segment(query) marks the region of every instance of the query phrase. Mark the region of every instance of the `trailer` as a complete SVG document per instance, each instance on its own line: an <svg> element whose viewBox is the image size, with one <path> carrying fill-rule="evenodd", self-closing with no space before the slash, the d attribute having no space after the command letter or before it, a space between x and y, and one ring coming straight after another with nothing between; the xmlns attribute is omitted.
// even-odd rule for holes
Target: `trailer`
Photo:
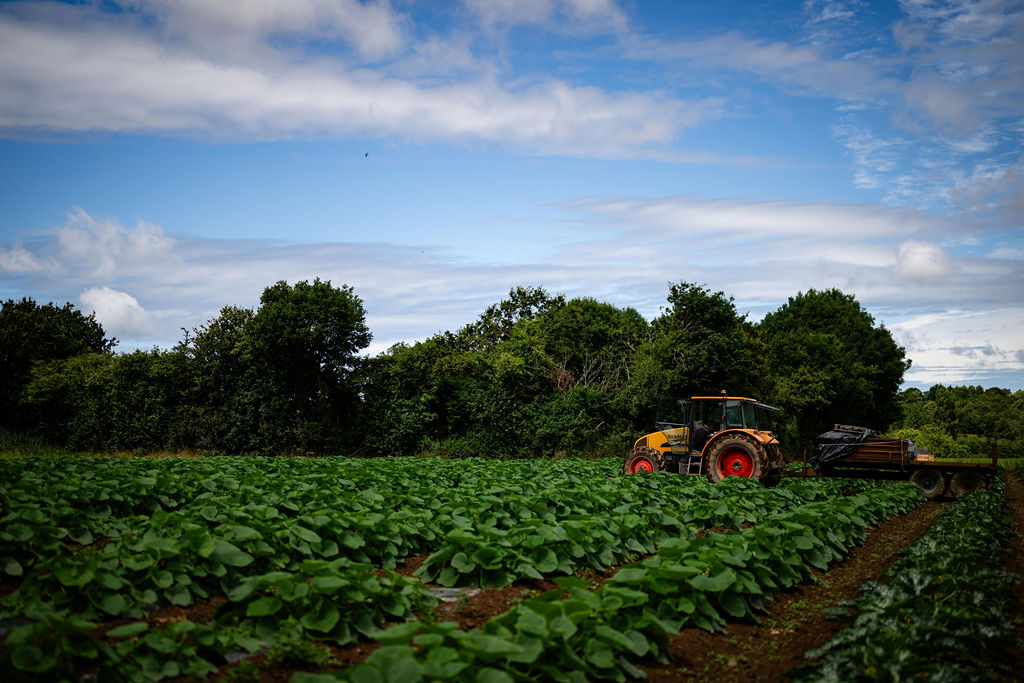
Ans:
<svg viewBox="0 0 1024 683"><path fill-rule="evenodd" d="M969 463L956 461L936 460L932 454L907 439L886 439L871 429L846 425L835 425L833 430L818 436L814 455L811 459L811 470L807 466L805 457L803 476L851 477L890 480L909 480L918 485L927 500L934 500L946 495L958 495L985 487L990 484L998 469L998 445L993 443L991 463Z"/></svg>

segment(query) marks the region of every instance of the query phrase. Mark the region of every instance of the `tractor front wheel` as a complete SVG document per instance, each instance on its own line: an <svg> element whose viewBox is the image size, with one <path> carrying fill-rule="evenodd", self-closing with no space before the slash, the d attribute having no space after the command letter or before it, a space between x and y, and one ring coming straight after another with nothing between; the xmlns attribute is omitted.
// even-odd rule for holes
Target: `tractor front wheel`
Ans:
<svg viewBox="0 0 1024 683"><path fill-rule="evenodd" d="M661 452L646 446L636 448L636 449L627 455L624 462L623 469L623 474L650 473L663 470L665 466L664 456Z"/></svg>
<svg viewBox="0 0 1024 683"><path fill-rule="evenodd" d="M748 439L737 436L723 438L712 445L708 456L707 467L709 481L718 482L729 476L736 476L753 479L760 480L765 469L760 456L759 449Z"/></svg>

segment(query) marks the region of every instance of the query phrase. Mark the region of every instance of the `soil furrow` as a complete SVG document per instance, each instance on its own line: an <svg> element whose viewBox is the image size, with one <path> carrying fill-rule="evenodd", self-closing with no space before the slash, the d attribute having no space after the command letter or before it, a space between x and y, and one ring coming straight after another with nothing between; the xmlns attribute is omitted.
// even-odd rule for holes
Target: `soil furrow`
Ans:
<svg viewBox="0 0 1024 683"><path fill-rule="evenodd" d="M1019 680L1019 672L1024 672L1024 484L1019 473L1007 473L1007 484L1005 490L1006 499L1012 509L1013 533L1009 540L1010 549L1007 557L1006 570L1021 577L1015 584L1014 591L1016 605L1011 618L1017 645L1009 652L1005 654L1010 671L1018 672L1006 680Z"/></svg>
<svg viewBox="0 0 1024 683"><path fill-rule="evenodd" d="M880 579L882 573L897 559L900 552L915 541L931 527L948 503L926 503L914 511L883 524L869 532L864 545L855 547L849 556L826 572L814 571L812 581L777 593L774 600L766 603L769 612L761 617L761 625L737 622L729 623L725 634L714 634L695 628L688 628L670 639L672 663L667 666L642 666L651 681L713 680L726 681L786 680L786 671L807 662L803 653L828 642L843 625L827 618L823 611L838 601L855 598L863 582Z"/></svg>

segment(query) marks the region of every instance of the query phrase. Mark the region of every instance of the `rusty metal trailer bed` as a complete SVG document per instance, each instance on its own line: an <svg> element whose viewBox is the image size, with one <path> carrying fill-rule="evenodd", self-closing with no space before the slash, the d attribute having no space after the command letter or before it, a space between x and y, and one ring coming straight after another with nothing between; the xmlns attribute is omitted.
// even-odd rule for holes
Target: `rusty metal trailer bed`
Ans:
<svg viewBox="0 0 1024 683"><path fill-rule="evenodd" d="M932 500L947 495L957 495L988 486L998 469L998 445L993 442L991 463L970 463L935 459L931 454L917 447L908 439L886 439L867 429L836 424L833 431L820 436L816 456L812 461L813 468L809 469L805 459L803 476L830 476L912 481L918 485L927 499ZM850 441L836 451L835 443L845 437ZM831 456L823 456L823 451L831 448Z"/></svg>

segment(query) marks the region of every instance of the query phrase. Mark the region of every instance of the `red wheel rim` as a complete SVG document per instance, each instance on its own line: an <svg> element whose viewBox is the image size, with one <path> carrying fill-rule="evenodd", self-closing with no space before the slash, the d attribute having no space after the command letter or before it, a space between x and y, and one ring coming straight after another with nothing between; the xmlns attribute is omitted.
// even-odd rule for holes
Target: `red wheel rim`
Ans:
<svg viewBox="0 0 1024 683"><path fill-rule="evenodd" d="M719 474L722 476L737 476L748 478L753 477L754 467L754 462L753 458L749 453L742 449L731 449L724 454L719 460Z"/></svg>
<svg viewBox="0 0 1024 683"><path fill-rule="evenodd" d="M653 465L647 458L640 458L632 463L631 468L631 473L650 473L654 471Z"/></svg>

